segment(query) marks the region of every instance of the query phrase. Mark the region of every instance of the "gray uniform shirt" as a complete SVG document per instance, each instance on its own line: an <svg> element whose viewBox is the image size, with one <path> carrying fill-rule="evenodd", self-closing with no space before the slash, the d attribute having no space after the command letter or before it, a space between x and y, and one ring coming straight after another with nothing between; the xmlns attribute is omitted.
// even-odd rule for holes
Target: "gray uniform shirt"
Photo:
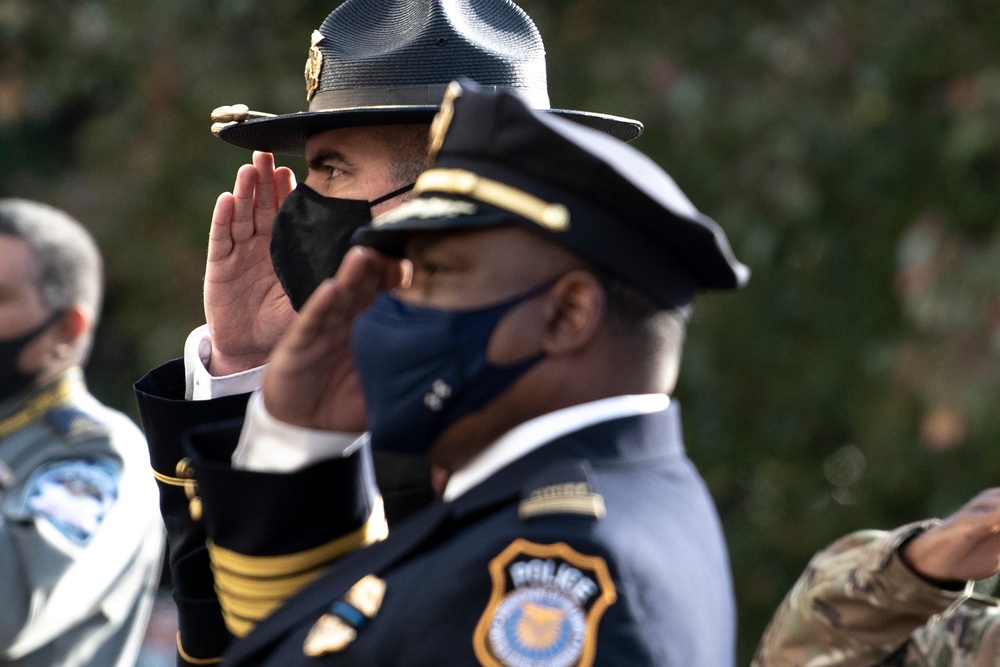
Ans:
<svg viewBox="0 0 1000 667"><path fill-rule="evenodd" d="M4 592L0 613L0 664L46 667L123 667L135 664L148 618L160 568L163 545L163 529L145 442L140 430L126 416L103 405L87 392L78 372L69 372L58 381L26 397L0 405L0 587Z"/></svg>

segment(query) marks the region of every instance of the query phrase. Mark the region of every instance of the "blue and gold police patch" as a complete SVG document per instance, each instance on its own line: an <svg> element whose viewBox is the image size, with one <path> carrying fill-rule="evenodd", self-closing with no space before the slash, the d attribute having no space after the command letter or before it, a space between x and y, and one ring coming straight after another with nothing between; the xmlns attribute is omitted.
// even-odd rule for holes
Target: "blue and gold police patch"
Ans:
<svg viewBox="0 0 1000 667"><path fill-rule="evenodd" d="M591 667L595 658L597 626L604 612L616 599L616 591L605 560L600 557L580 554L565 543L542 545L518 538L490 563L489 569L493 585L491 598L474 631L473 643L476 656L483 667Z"/></svg>

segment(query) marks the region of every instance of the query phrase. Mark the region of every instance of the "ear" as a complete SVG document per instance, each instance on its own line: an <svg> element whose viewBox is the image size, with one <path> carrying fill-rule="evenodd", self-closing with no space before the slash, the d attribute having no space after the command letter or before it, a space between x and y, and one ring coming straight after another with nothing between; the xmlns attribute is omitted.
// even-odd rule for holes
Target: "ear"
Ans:
<svg viewBox="0 0 1000 667"><path fill-rule="evenodd" d="M65 358L71 355L85 338L92 328L94 317L89 308L82 304L75 304L66 308L58 320L53 330L57 337L58 341L55 349L58 357Z"/></svg>
<svg viewBox="0 0 1000 667"><path fill-rule="evenodd" d="M542 345L542 350L551 356L555 356L575 353L586 347L593 341L604 319L606 300L604 289L594 275L584 270L575 270L563 275L551 289L549 293L552 298Z"/></svg>

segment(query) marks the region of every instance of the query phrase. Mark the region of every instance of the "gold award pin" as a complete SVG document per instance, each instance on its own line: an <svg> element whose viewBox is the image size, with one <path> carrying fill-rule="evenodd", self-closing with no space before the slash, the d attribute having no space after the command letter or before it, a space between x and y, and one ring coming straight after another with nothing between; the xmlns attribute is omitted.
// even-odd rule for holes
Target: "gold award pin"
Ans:
<svg viewBox="0 0 1000 667"><path fill-rule="evenodd" d="M319 85L319 80L323 62L323 56L317 45L325 38L318 30L313 30L311 37L311 44L304 74L306 83L307 101L311 101Z"/></svg>
<svg viewBox="0 0 1000 667"><path fill-rule="evenodd" d="M316 657L341 651L354 641L360 628L354 626L342 616L332 612L342 605L348 608L348 616L352 616L356 613L362 615L364 621L371 620L380 609L386 588L385 581L373 575L368 575L355 584L347 593L343 600L333 604L332 611L321 616L311 629L303 644L303 651L306 656Z"/></svg>
<svg viewBox="0 0 1000 667"><path fill-rule="evenodd" d="M348 646L357 636L357 631L338 616L329 613L323 615L314 625L307 636L303 645L303 651L306 656L316 657L331 653L339 652Z"/></svg>

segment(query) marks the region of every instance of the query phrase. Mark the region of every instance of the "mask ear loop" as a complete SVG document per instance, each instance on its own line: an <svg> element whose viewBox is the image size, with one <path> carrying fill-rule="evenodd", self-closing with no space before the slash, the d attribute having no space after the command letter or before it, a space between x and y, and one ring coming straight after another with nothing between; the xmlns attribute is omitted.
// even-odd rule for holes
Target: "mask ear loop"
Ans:
<svg viewBox="0 0 1000 667"><path fill-rule="evenodd" d="M19 341L31 342L53 326L62 316L66 312L62 308L54 311L36 328L18 337Z"/></svg>
<svg viewBox="0 0 1000 667"><path fill-rule="evenodd" d="M373 207L388 200L412 190L415 186L415 182L410 184L409 184L382 196L374 200L369 201L369 207Z"/></svg>

